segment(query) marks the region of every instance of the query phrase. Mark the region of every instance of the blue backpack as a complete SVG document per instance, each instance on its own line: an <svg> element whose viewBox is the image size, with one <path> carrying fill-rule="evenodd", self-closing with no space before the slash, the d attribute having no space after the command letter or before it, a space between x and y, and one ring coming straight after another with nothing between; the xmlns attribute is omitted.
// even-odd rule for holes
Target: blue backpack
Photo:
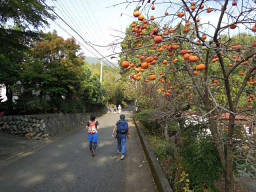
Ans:
<svg viewBox="0 0 256 192"><path fill-rule="evenodd" d="M128 124L126 120L119 120L117 124L117 133L123 134L127 134L128 130Z"/></svg>

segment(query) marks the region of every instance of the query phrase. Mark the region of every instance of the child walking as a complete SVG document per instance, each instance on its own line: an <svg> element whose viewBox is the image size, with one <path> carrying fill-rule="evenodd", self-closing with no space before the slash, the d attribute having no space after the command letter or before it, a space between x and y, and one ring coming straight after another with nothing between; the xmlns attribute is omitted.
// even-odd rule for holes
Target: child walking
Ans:
<svg viewBox="0 0 256 192"><path fill-rule="evenodd" d="M98 121L94 120L96 119L95 115L91 114L90 119L91 120L87 123L86 128L88 132L88 134L89 146L91 154L94 158L95 155L95 151L96 151L98 136L97 133L99 129L99 125Z"/></svg>

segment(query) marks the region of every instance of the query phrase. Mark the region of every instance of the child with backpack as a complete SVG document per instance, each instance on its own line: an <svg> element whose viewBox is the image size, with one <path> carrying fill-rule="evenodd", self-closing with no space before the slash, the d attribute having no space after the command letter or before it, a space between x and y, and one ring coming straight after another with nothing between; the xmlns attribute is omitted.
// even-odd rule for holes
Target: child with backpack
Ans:
<svg viewBox="0 0 256 192"><path fill-rule="evenodd" d="M121 153L121 160L123 160L125 156L126 142L126 138L129 138L129 133L128 124L126 120L125 119L125 115L121 114L123 115L120 115L120 119L116 124L114 128L113 127L112 137L115 138L114 134L116 133L117 144L118 152Z"/></svg>
<svg viewBox="0 0 256 192"><path fill-rule="evenodd" d="M86 128L88 131L88 139L90 143L89 144L90 151L92 156L94 157L95 156L95 152L96 150L98 137L97 133L99 129L99 125L98 121L94 120L97 118L95 116L91 114L90 119L91 120L87 123Z"/></svg>

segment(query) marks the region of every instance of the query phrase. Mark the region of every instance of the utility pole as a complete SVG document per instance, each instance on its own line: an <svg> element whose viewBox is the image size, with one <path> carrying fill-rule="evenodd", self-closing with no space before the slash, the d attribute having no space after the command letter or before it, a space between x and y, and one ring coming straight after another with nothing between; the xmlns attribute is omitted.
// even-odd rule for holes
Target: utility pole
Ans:
<svg viewBox="0 0 256 192"><path fill-rule="evenodd" d="M100 60L100 83L102 83L102 74L103 64L102 60Z"/></svg>

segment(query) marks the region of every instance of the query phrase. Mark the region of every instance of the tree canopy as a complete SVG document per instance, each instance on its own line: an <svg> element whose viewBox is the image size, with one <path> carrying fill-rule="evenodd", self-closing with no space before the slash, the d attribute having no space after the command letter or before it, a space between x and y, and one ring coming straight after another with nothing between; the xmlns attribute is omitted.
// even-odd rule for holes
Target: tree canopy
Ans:
<svg viewBox="0 0 256 192"><path fill-rule="evenodd" d="M0 6L0 18L1 28L8 23L8 25L12 24L13 26L15 25L25 29L30 26L37 28L44 25L48 24L47 18L53 19L55 17L49 12L50 8L45 4L45 0L19 0L21 1L13 0L9 0L7 1L1 1Z"/></svg>
<svg viewBox="0 0 256 192"><path fill-rule="evenodd" d="M13 93L9 97L9 98L13 95L19 96L15 103L12 103L12 108L10 108L9 103L5 104L9 106L9 113L21 113L26 114L30 113L61 112L83 112L89 110L91 105L104 105L107 99L106 94L97 77L93 75L84 60L84 56L81 52L80 47L72 38L66 40L59 36L54 32L52 33L40 33L40 38L36 40L30 39L29 48L25 50L17 49L16 54L20 51L21 55L21 59L20 62L15 61L11 64L7 65L8 61L7 61L1 65L7 70L1 71L2 82L9 88L9 92Z"/></svg>

